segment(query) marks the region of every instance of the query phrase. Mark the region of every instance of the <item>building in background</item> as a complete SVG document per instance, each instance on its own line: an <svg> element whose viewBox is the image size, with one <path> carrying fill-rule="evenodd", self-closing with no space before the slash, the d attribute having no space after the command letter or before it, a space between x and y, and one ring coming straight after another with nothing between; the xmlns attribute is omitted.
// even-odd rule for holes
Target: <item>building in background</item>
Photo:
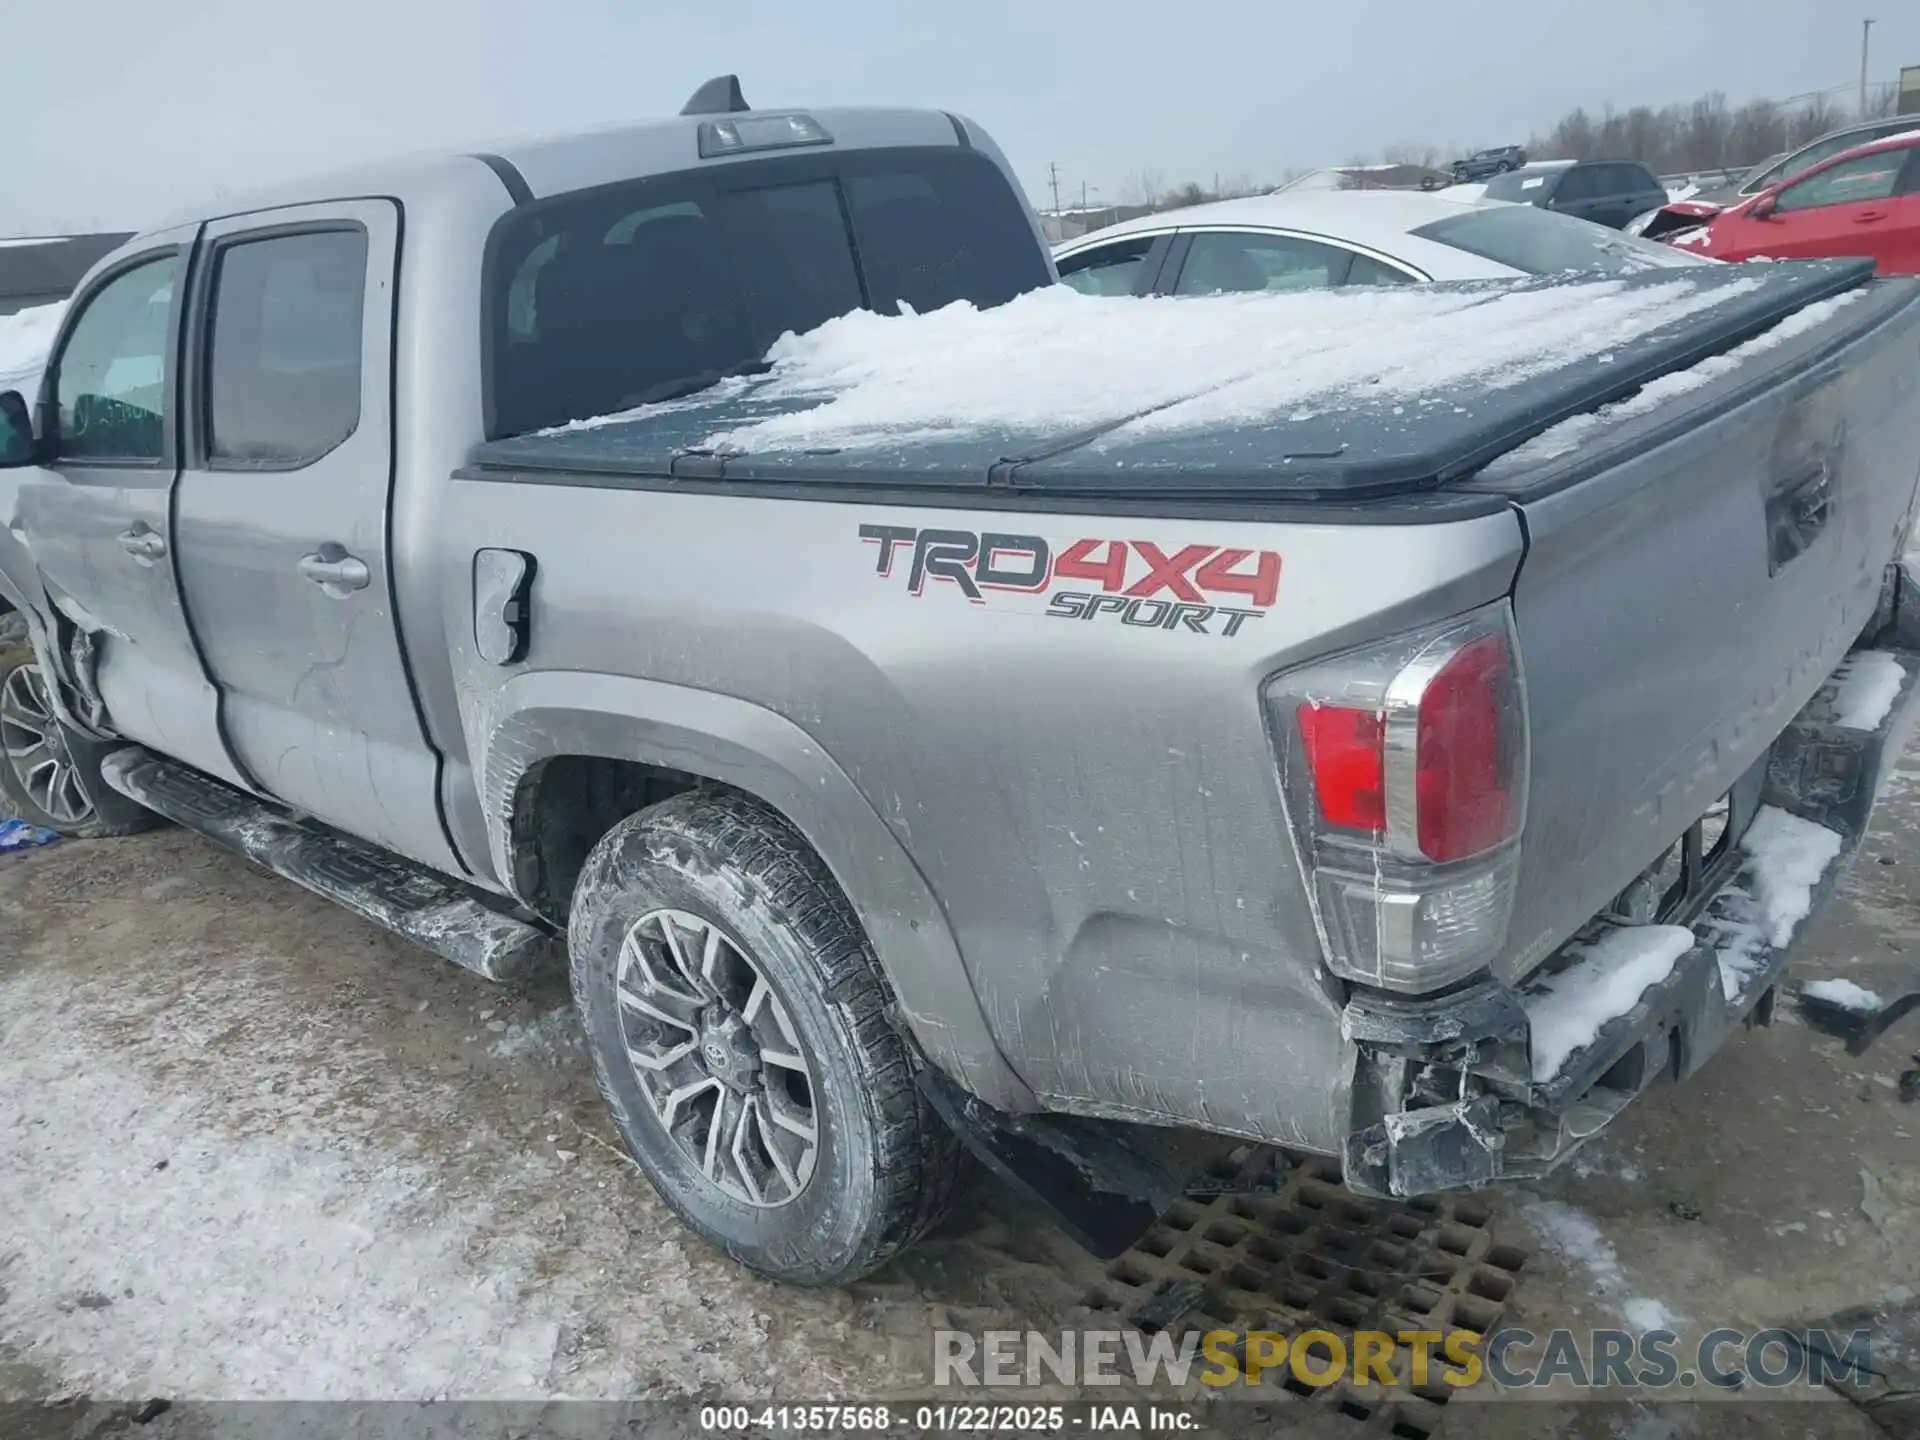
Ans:
<svg viewBox="0 0 1920 1440"><path fill-rule="evenodd" d="M1901 68L1896 113L1901 115L1920 114L1920 66L1909 66Z"/></svg>
<svg viewBox="0 0 1920 1440"><path fill-rule="evenodd" d="M132 237L127 233L0 239L0 315L10 315L29 308L66 299L93 264Z"/></svg>

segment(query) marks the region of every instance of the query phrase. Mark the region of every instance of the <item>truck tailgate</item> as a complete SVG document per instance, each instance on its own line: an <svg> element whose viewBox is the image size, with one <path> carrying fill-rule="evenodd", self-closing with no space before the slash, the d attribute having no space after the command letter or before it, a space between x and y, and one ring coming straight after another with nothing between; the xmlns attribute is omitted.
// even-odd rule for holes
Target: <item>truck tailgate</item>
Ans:
<svg viewBox="0 0 1920 1440"><path fill-rule="evenodd" d="M1884 281L1807 309L1778 331L1607 412L1582 417L1498 460L1465 487L1507 496L1523 513L1529 547L1513 595L1531 726L1530 783L1519 884L1502 978L1522 976L1631 884L1764 758L1775 738L1820 688L1876 614L1889 565L1904 544L1920 472L1920 288L1907 281Z"/></svg>

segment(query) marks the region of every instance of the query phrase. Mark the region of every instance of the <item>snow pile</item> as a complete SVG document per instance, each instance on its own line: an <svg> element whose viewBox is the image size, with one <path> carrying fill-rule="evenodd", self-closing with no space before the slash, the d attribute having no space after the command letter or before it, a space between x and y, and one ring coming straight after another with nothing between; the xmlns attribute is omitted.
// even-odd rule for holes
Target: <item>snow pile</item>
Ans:
<svg viewBox="0 0 1920 1440"><path fill-rule="evenodd" d="M1848 657L1835 673L1840 685L1832 698L1836 724L1844 728L1871 732L1876 729L1892 707L1906 678L1904 669L1894 655L1878 651L1863 651Z"/></svg>
<svg viewBox="0 0 1920 1440"><path fill-rule="evenodd" d="M1748 361L1820 325L1865 293L1862 289L1805 306L1755 338L1720 355L1713 356L1689 368L1655 379L1622 401L1559 423L1498 458L1483 472L1491 477L1573 453L1591 435L1618 422L1651 412L1679 396L1705 386L1729 374Z"/></svg>
<svg viewBox="0 0 1920 1440"><path fill-rule="evenodd" d="M1687 183L1667 191L1668 203L1679 203L1690 199L1700 193L1700 187L1694 183Z"/></svg>
<svg viewBox="0 0 1920 1440"><path fill-rule="evenodd" d="M1665 981L1678 961L1696 942L1692 931L1684 927L1651 925L1615 927L1594 945L1576 947L1577 962L1549 980L1543 990L1527 996L1525 1006L1530 1024L1533 1080L1542 1084L1557 1075L1569 1057L1593 1043L1606 1023L1630 1011L1648 988Z"/></svg>
<svg viewBox="0 0 1920 1440"><path fill-rule="evenodd" d="M1806 998L1823 1001L1841 1008L1865 1014L1875 1013L1883 1007L1884 1001L1877 993L1846 979L1828 979L1808 982L1801 986L1801 994Z"/></svg>
<svg viewBox="0 0 1920 1440"><path fill-rule="evenodd" d="M0 316L0 391L21 389L31 403L42 370L49 355L68 304L63 302L30 308L8 316Z"/></svg>
<svg viewBox="0 0 1920 1440"><path fill-rule="evenodd" d="M1710 914L1696 923L1704 938L1715 947L1724 991L1730 1003L1740 1000L1748 984L1764 969L1767 948L1779 949L1787 944L1796 926L1811 912L1813 890L1838 854L1843 840L1837 833L1775 807L1762 806L1739 843L1748 859L1736 881L1722 891Z"/></svg>
<svg viewBox="0 0 1920 1440"><path fill-rule="evenodd" d="M1521 1213L1544 1245L1564 1261L1579 1264L1588 1271L1600 1296L1620 1310L1629 1323L1641 1331L1674 1330L1679 1318L1657 1299L1634 1295L1616 1249L1588 1214L1562 1202L1537 1200L1522 1205Z"/></svg>
<svg viewBox="0 0 1920 1440"><path fill-rule="evenodd" d="M1839 852L1843 838L1837 833L1770 805L1760 809L1739 844L1752 862L1748 870L1755 883L1767 942L1777 949L1786 946L1795 928L1810 913L1813 889Z"/></svg>
<svg viewBox="0 0 1920 1440"><path fill-rule="evenodd" d="M768 375L705 392L706 401L726 400L749 388L757 401L809 405L710 436L710 448L739 451L799 450L921 443L988 432L1058 432L1127 423L1126 433L1159 432L1298 418L1335 408L1353 396L1422 399L1441 393L1513 386L1723 303L1759 281L1705 287L1679 279L1664 284L1595 280L1527 287L1428 288L1155 298L1089 297L1064 286L1045 287L989 311L961 301L931 313L887 316L859 310L773 344Z"/></svg>

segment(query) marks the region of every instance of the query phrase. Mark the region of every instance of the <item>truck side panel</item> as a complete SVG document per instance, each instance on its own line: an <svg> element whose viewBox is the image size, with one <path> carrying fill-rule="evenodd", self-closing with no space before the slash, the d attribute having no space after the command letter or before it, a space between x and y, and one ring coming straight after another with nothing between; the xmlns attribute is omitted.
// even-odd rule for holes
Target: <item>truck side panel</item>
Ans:
<svg viewBox="0 0 1920 1440"><path fill-rule="evenodd" d="M793 727L849 778L939 900L988 1032L1018 1076L1053 1107L1185 1120L1316 1148L1335 1149L1345 1123L1344 1045L1288 838L1259 690L1263 678L1294 661L1467 609L1505 593L1521 554L1520 530L1510 510L1444 525L1345 527L988 512L775 500L542 476L538 484L503 476L457 480L442 523L449 556L508 546L536 558L526 659L504 667L479 660L471 631L451 633L471 753L481 758L489 794L503 794L494 761L522 769L564 712L603 713L604 672L744 703ZM917 894L918 881L886 855L846 846L856 832L803 797L824 788L816 775L779 797L853 894L884 893L888 865ZM902 998L939 992L921 971L952 963L942 943L884 923L875 940ZM937 1014L905 1003L923 1048L949 1071L965 1071ZM471 615L472 581L450 565L446 613ZM689 768L690 745L629 757Z"/></svg>

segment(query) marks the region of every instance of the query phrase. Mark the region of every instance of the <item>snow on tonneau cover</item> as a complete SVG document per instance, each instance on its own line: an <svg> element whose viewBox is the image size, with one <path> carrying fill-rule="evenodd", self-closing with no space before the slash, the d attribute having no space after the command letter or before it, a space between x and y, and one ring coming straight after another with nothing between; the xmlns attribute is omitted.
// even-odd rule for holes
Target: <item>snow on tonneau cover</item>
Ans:
<svg viewBox="0 0 1920 1440"><path fill-rule="evenodd" d="M1875 281L1864 262L1817 262L1346 292L1169 299L1095 299L1056 286L983 313L961 304L920 316L849 315L772 348L768 373L725 381L693 397L480 446L474 464L536 477L542 469L779 486L945 491L949 506L992 486L1083 503L1205 507L1216 498L1318 504L1316 519L1411 518L1392 497L1441 487L1495 494L1524 512L1528 548L1513 593L1530 727L1528 803L1516 908L1495 974L1516 981L1603 911L1744 777L1743 825L1769 747L1845 656L1872 617L1920 481L1920 367L1913 352L1920 292L1910 281Z"/></svg>
<svg viewBox="0 0 1920 1440"><path fill-rule="evenodd" d="M1084 296L1058 286L982 313L963 303L927 315L885 317L858 311L773 347L769 374L727 380L693 397L484 446L482 464L537 468L599 468L744 480L1022 487L1044 492L1240 493L1354 499L1429 487L1458 478L1537 433L1755 336L1805 304L1856 286L1870 270L1852 261L1797 265L1660 270L1605 280L1564 277L1351 291L1134 300Z"/></svg>

